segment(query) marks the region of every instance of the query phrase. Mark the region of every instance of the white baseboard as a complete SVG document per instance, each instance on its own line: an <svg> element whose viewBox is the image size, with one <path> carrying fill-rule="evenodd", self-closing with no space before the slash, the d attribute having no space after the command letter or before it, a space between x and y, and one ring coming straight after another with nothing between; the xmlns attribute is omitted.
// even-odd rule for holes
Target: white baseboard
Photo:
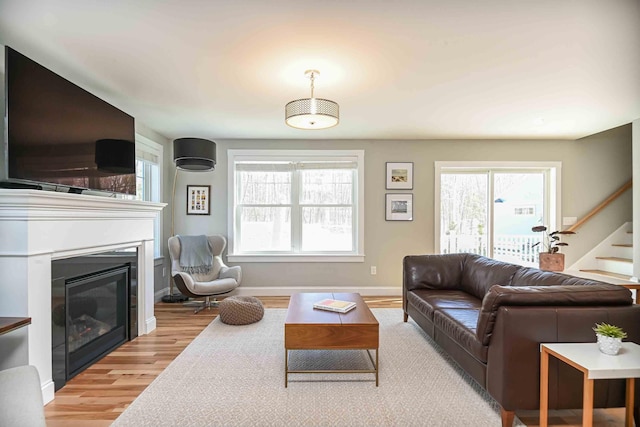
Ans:
<svg viewBox="0 0 640 427"><path fill-rule="evenodd" d="M402 294L402 287L337 287L317 286L311 287L307 286L303 287L246 287L241 285L233 291L230 295L261 296L290 296L295 293L358 293L364 296L391 296L400 297Z"/></svg>
<svg viewBox="0 0 640 427"><path fill-rule="evenodd" d="M331 287L327 286L281 287L254 287L241 285L228 295L259 296L290 296L295 293L358 293L364 296L396 296L398 297L402 295L402 287L341 287L335 286ZM163 296L169 294L169 286L154 293L154 302L160 302Z"/></svg>
<svg viewBox="0 0 640 427"><path fill-rule="evenodd" d="M156 317L154 316L145 320L145 330L144 334L148 334L154 330L156 329Z"/></svg>
<svg viewBox="0 0 640 427"><path fill-rule="evenodd" d="M55 390L55 385L53 381L49 379L46 383L42 384L41 385L41 390L43 398L43 402L45 405L53 400L54 400Z"/></svg>

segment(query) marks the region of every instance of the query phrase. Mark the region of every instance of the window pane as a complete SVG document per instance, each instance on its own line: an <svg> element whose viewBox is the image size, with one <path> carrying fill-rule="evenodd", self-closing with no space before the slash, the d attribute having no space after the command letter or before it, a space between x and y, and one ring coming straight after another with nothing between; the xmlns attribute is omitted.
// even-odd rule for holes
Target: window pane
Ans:
<svg viewBox="0 0 640 427"><path fill-rule="evenodd" d="M302 251L352 251L353 247L352 232L352 208L348 207L342 207L338 208L334 207L327 208L319 207L302 207Z"/></svg>
<svg viewBox="0 0 640 427"><path fill-rule="evenodd" d="M240 250L244 252L267 251L291 251L291 209L288 207L241 207L240 218L241 235L240 244Z"/></svg>
<svg viewBox="0 0 640 427"><path fill-rule="evenodd" d="M144 200L144 187L145 173L144 175L145 170L143 161L137 158L136 163L136 193L135 200Z"/></svg>
<svg viewBox="0 0 640 427"><path fill-rule="evenodd" d="M330 170L305 170L301 171L301 187L300 204L352 204L353 170Z"/></svg>
<svg viewBox="0 0 640 427"><path fill-rule="evenodd" d="M488 174L441 174L441 253L460 253L467 252L488 256L487 220Z"/></svg>
<svg viewBox="0 0 640 427"><path fill-rule="evenodd" d="M290 204L291 180L291 172L259 171L239 171L237 176L238 182L238 204Z"/></svg>
<svg viewBox="0 0 640 427"><path fill-rule="evenodd" d="M533 226L542 225L544 220L544 173L495 173L494 193L496 197L494 201L494 240L493 257L500 260L527 266L537 266L539 247L531 247L541 239L543 233L535 233L530 230Z"/></svg>

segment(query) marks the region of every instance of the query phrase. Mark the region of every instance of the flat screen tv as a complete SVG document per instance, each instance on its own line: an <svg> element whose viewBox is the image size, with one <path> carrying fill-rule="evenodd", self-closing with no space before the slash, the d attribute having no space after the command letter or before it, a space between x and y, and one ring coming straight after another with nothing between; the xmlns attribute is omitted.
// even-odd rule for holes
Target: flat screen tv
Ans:
<svg viewBox="0 0 640 427"><path fill-rule="evenodd" d="M80 192L86 189L112 193L136 194L135 161L135 135L134 118L9 47L5 45L5 124L5 187L37 184L41 188L59 191Z"/></svg>

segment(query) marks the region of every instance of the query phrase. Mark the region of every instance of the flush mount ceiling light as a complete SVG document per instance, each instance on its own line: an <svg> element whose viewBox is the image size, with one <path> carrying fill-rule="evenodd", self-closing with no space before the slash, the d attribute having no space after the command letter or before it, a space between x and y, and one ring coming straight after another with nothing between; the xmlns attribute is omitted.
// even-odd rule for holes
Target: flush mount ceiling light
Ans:
<svg viewBox="0 0 640 427"><path fill-rule="evenodd" d="M330 100L314 97L314 80L320 73L316 70L306 70L305 75L310 79L311 97L309 98L297 99L286 104L285 109L285 121L287 125L298 129L309 130L325 129L335 126L339 123L339 107L337 103Z"/></svg>

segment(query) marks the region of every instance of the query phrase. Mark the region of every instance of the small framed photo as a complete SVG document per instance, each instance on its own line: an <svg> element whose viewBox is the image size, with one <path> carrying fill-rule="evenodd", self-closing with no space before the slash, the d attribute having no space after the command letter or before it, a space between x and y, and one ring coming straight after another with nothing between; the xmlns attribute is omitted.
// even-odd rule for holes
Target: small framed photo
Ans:
<svg viewBox="0 0 640 427"><path fill-rule="evenodd" d="M385 219L388 221L413 221L413 194L409 193L408 194L394 193L386 193L386 214Z"/></svg>
<svg viewBox="0 0 640 427"><path fill-rule="evenodd" d="M187 185L187 215L210 215L210 185Z"/></svg>
<svg viewBox="0 0 640 427"><path fill-rule="evenodd" d="M386 189L413 189L413 162L404 162L398 163L386 162Z"/></svg>

